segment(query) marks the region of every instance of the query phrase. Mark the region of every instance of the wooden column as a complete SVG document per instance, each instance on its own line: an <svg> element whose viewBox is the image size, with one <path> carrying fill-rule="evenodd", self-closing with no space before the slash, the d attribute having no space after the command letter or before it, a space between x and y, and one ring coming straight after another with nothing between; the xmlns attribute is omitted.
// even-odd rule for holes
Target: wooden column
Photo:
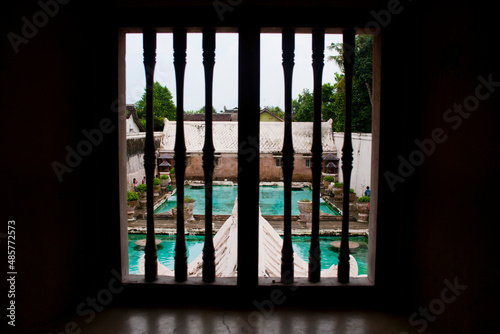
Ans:
<svg viewBox="0 0 500 334"><path fill-rule="evenodd" d="M185 238L185 229L184 224L185 220L184 209L184 186L186 163L186 148L185 143L183 121L184 111L183 102L184 80L186 61L186 50L187 34L185 29L174 29L173 36L174 58L174 65L176 77L177 108L176 113L176 122L175 157L175 166L177 182L177 226L174 265L176 282L183 282L187 280L187 254Z"/></svg>
<svg viewBox="0 0 500 334"><path fill-rule="evenodd" d="M215 149L213 143L212 111L213 107L212 94L213 96L213 73L215 61L215 44L216 38L214 29L203 29L203 62L205 73L205 140L203 150L203 164L205 183L205 238L203 252L203 266L202 270L204 283L210 283L215 281L215 253L214 249L212 225L213 221L212 213L213 197L213 183L214 161L214 155Z"/></svg>
<svg viewBox="0 0 500 334"><path fill-rule="evenodd" d="M312 36L312 45L313 53L312 57L313 75L313 130L312 155L312 222L311 241L309 253L309 275L308 277L310 282L320 282L321 264L320 266L321 253L319 243L319 229L320 207L320 188L322 165L322 155L321 128L322 116L321 112L322 96L322 75L324 63L324 36L325 34L323 29L314 29Z"/></svg>
<svg viewBox="0 0 500 334"><path fill-rule="evenodd" d="M339 252L338 269L338 281L341 283L349 283L349 277L350 268L349 259L349 194L353 157L352 139L351 132L352 110L352 88L354 60L355 32L353 29L346 29L343 33L343 52L345 75L345 99L344 142L342 150L342 163L343 181L344 185L343 192L344 199L343 204L342 231L340 248Z"/></svg>
<svg viewBox="0 0 500 334"><path fill-rule="evenodd" d="M239 286L249 287L258 286L258 270L259 202L259 133L260 111L260 27L241 27L239 31L238 95L239 100L238 117L238 221L238 275L237 282Z"/></svg>
<svg viewBox="0 0 500 334"><path fill-rule="evenodd" d="M153 123L153 98L154 76L154 71L156 60L156 30L152 29L143 29L143 44L144 64L146 76L146 138L144 152L144 164L147 183L147 231L145 251L145 280L149 282L153 281L157 279L157 251L155 243L154 214L154 205L153 184L155 164L154 130Z"/></svg>
<svg viewBox="0 0 500 334"><path fill-rule="evenodd" d="M282 51L285 86L285 112L284 139L282 151L283 157L284 193L284 234L282 252L281 275L281 281L284 283L293 283L294 279L294 266L293 264L294 258L291 235L291 210L292 206L291 197L291 192L292 178L294 166L294 152L292 138L292 84L294 61L294 29L285 29L282 33Z"/></svg>

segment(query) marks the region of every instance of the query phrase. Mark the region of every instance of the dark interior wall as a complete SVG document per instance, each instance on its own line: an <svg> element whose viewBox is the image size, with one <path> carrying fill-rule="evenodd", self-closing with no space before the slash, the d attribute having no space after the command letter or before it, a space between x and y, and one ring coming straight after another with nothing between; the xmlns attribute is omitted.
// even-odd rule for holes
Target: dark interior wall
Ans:
<svg viewBox="0 0 500 334"><path fill-rule="evenodd" d="M117 116L111 106L116 96L116 29L109 29L105 11L96 11L77 1L51 7L52 17L42 15L44 11L36 1L23 1L10 4L6 11L8 15L2 26L1 98L2 120L2 173L6 187L2 210L2 233L6 233L7 220L16 220L16 299L17 324L40 324L66 314L75 314L76 306L92 293L110 273L110 266L118 267L119 239L115 232L118 222L118 197L116 127ZM25 39L15 50L7 37L10 32ZM34 31L24 27L27 21L33 24L33 16L40 20ZM84 135L84 130L94 134L94 144ZM6 253L6 243L2 241L2 254ZM100 129L102 119L109 119ZM2 308L7 300L2 297Z"/></svg>
<svg viewBox="0 0 500 334"><path fill-rule="evenodd" d="M434 323L458 333L486 332L494 326L495 312L499 309L494 306L499 297L496 279L498 275L498 253L494 249L499 231L498 219L491 210L495 205L495 191L499 185L497 174L500 153L495 129L499 123L500 77L498 62L498 46L493 41L495 20L492 16L493 8L484 3L440 1L427 6L419 5L411 7L411 12L403 12L385 29L382 39L383 56L382 107L381 161L378 254L383 258L392 257L397 260L385 272L392 275L398 272L404 274L382 280L393 287L390 291L401 294L395 300L409 306L408 314L419 313L421 307L434 309L438 313L426 323ZM393 182L394 192L387 181L387 171L403 177ZM417 330L425 327L422 316L413 318ZM483 81L494 81L493 93L483 86ZM410 161L413 167L402 167L402 160ZM463 104L463 115L452 110ZM450 285L459 286L455 298ZM419 147L416 141L426 144L427 152ZM377 272L383 276L382 266L377 266ZM393 244L386 248L383 243Z"/></svg>
<svg viewBox="0 0 500 334"><path fill-rule="evenodd" d="M463 288L456 300L448 304L437 320L456 331L485 332L494 327L495 312L499 309L495 306L500 296L497 288L498 266L498 252L494 250L499 232L498 218L494 213L496 191L499 185L497 173L500 154L497 127L499 123L500 82L499 51L498 45L494 42L495 20L493 7L485 2L455 3L444 2L432 6L422 14L421 37L417 46L421 62L419 75L417 80L420 99L419 116L416 120L419 127L418 139L430 138L433 129L442 128L447 141L437 145L435 151L415 173L415 193L418 199L413 205L415 224L411 231L415 236L411 247L415 263L410 272L410 276L414 277L416 298L422 306L428 306L434 299L441 299L441 292L446 286L445 280L458 282ZM463 105L463 115L448 110ZM497 87L486 87L483 82L493 80Z"/></svg>
<svg viewBox="0 0 500 334"><path fill-rule="evenodd" d="M446 110L475 92L479 74L500 82L500 72L494 64L496 60L492 11L478 3L442 1L429 6L413 5L394 17L382 34L382 82L380 198L377 250L377 288L381 303L396 308L403 306L411 312L439 297L446 279L452 282L455 277L467 288L434 322L464 332L476 325L486 327L496 309L492 304L498 295L494 278L498 272L494 247L498 230L492 194L499 181L495 178L499 155L495 127L498 123L498 92L480 103L479 107L454 131L442 118ZM116 12L110 8L73 1L59 7L58 13L15 53L8 39L3 37L0 85L3 129L1 133L4 183L7 189L2 212L2 227L8 219L16 219L18 321L34 325L75 313L77 305L109 283L112 268L119 268L117 148L117 116L115 112L117 43ZM436 127L443 128L448 138L408 177L393 192L383 176L386 171L397 173L400 155L407 158L416 148L414 140L429 138ZM54 161L66 164L67 146L75 150L87 139L82 131L98 129L103 119L106 125L102 141L92 146L89 154L58 179L52 165ZM249 13L248 22L254 20L295 25L297 16L279 16L279 10L269 5L264 8L241 7L223 22L229 25ZM11 32L21 34L23 16L30 19L41 9L36 1L19 1L8 9L9 14L2 28L2 37ZM361 10L361 16L365 22L370 19L369 10ZM346 296L345 292L332 291L332 296ZM333 17L346 12L344 2L341 8Z"/></svg>

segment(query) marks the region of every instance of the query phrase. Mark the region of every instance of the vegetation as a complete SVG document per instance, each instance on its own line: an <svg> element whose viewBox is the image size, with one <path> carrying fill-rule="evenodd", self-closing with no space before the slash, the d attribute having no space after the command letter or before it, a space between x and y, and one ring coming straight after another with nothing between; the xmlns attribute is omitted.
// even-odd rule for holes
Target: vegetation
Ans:
<svg viewBox="0 0 500 334"><path fill-rule="evenodd" d="M307 199L300 199L299 202L311 202L311 200Z"/></svg>
<svg viewBox="0 0 500 334"><path fill-rule="evenodd" d="M284 119L285 114L283 110L278 106L267 106L266 108L272 113L281 118Z"/></svg>
<svg viewBox="0 0 500 334"><path fill-rule="evenodd" d="M136 189L139 193L143 194L146 193L147 189L147 185L145 184L140 184L138 185L137 185Z"/></svg>
<svg viewBox="0 0 500 334"><path fill-rule="evenodd" d="M184 202L187 203L191 203L195 201L194 199L189 196L184 196Z"/></svg>
<svg viewBox="0 0 500 334"><path fill-rule="evenodd" d="M373 37L368 35L357 35L355 41L355 46L354 51L355 59L353 71L353 76L352 127L353 132L371 132L372 106L372 65ZM332 43L328 48L336 51L338 55L329 57L329 59L335 61L341 69L342 73L335 73L336 82L334 95L331 100L325 99L325 94L323 91L323 103L333 103L332 109L326 111L327 115L323 113L325 119L333 118L334 122L333 127L334 131L343 131L343 111L344 89L345 85L344 80L344 75L345 71L343 65L344 58L343 51L343 43ZM340 100L342 100L342 105L339 104Z"/></svg>
<svg viewBox="0 0 500 334"><path fill-rule="evenodd" d="M158 178L154 178L153 183L156 187L157 186L161 185L161 180Z"/></svg>
<svg viewBox="0 0 500 334"><path fill-rule="evenodd" d="M175 169L173 166L170 170L170 175L175 175Z"/></svg>
<svg viewBox="0 0 500 334"><path fill-rule="evenodd" d="M373 41L371 36L363 35L356 35L354 72L353 75L352 128L352 132L371 132L371 122L372 112L371 99L372 69L372 55ZM341 73L335 73L335 84L325 83L322 87L322 105L321 112L324 120L333 119L333 131L340 132L344 131L344 89L345 85L344 81L343 52L343 43L332 43L328 48L337 52L337 56L330 56L330 60L335 61L341 69ZM305 88L296 100L295 98L292 103L292 110L294 117L294 121L305 122L309 122L313 121L313 93Z"/></svg>
<svg viewBox="0 0 500 334"><path fill-rule="evenodd" d="M164 119L166 118L169 120L175 120L176 114L176 109L175 105L172 100L172 95L167 87L163 86L159 83L155 81L153 89L153 115L154 131L163 131ZM137 111L137 114L142 124L146 127L146 89L140 101L136 102L135 106Z"/></svg>
<svg viewBox="0 0 500 334"><path fill-rule="evenodd" d="M334 187L339 188L343 188L343 182L336 182L334 185Z"/></svg>
<svg viewBox="0 0 500 334"><path fill-rule="evenodd" d="M370 201L370 197L368 196L364 196L360 197L356 200L360 203L369 203Z"/></svg>
<svg viewBox="0 0 500 334"><path fill-rule="evenodd" d="M160 175L160 179L163 180L168 180L169 178L169 176L164 174L165 175Z"/></svg>
<svg viewBox="0 0 500 334"><path fill-rule="evenodd" d="M292 106L293 120L299 122L309 122L313 120L313 95L308 89L304 89L301 94L298 95L298 98L292 101Z"/></svg>
<svg viewBox="0 0 500 334"><path fill-rule="evenodd" d="M350 193L354 193L355 192L353 188L350 188L349 191Z"/></svg>
<svg viewBox="0 0 500 334"><path fill-rule="evenodd" d="M136 201L139 200L139 196L137 192L133 191L127 191L127 200L128 202L132 201Z"/></svg>
<svg viewBox="0 0 500 334"><path fill-rule="evenodd" d="M195 110L187 111L184 113L191 114L204 114L205 112L205 106L204 106L198 110L194 111ZM212 109L212 113L217 113L216 109L213 106Z"/></svg>
<svg viewBox="0 0 500 334"><path fill-rule="evenodd" d="M323 179L323 181L330 182L335 182L335 178L333 176L329 175L325 176Z"/></svg>

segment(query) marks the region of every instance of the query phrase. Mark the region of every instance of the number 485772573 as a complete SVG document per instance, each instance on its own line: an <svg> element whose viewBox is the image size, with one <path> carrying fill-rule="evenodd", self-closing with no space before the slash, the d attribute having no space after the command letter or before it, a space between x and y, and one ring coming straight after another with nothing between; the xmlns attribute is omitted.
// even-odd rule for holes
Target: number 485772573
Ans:
<svg viewBox="0 0 500 334"><path fill-rule="evenodd" d="M7 230L8 238L8 260L9 268L10 272L15 270L15 221L11 220L9 221L8 222L8 232Z"/></svg>

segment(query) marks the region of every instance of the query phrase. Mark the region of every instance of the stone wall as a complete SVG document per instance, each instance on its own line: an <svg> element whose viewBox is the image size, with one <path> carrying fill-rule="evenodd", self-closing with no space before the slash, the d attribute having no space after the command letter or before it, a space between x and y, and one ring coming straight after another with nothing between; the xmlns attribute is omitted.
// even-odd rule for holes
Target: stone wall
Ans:
<svg viewBox="0 0 500 334"><path fill-rule="evenodd" d="M225 154L218 158L219 162L214 171L214 180L225 180L236 181L237 179L238 163L236 154ZM191 154L188 158L188 163L186 169L186 180L203 180L204 178L203 163L201 154Z"/></svg>
<svg viewBox="0 0 500 334"><path fill-rule="evenodd" d="M222 181L226 179L230 181L237 181L238 171L238 163L237 154L224 154L219 158L219 162L214 171L214 179Z"/></svg>
<svg viewBox="0 0 500 334"><path fill-rule="evenodd" d="M219 162L214 171L214 180L224 180L237 181L238 172L238 165L237 154L224 154L219 158ZM275 159L272 154L261 154L260 159L260 181L278 181L282 180L281 167L277 167ZM186 180L203 180L204 178L202 155L200 154L190 154L188 157L188 164L186 168ZM296 154L295 157L294 164L293 181L310 182L311 180L311 171L309 167L306 167L306 158L301 154ZM142 175L140 175L140 179L142 179Z"/></svg>
<svg viewBox="0 0 500 334"><path fill-rule="evenodd" d="M359 197L363 195L366 186L370 186L371 166L372 137L371 133L352 133L353 155L353 169L351 175L351 186L355 191L356 195ZM339 151L338 157L341 158L341 151L344 141L344 132L336 132L334 135L334 141L336 146ZM339 161L339 182L343 182L343 175L341 167L341 161Z"/></svg>
<svg viewBox="0 0 500 334"><path fill-rule="evenodd" d="M145 137L145 133L136 133L127 135L127 182L129 185L133 183L133 180L135 177L140 184L145 175L144 164L144 153ZM155 149L159 149L161 140L162 133L158 131L155 135ZM157 173L157 169L155 169L155 176Z"/></svg>

